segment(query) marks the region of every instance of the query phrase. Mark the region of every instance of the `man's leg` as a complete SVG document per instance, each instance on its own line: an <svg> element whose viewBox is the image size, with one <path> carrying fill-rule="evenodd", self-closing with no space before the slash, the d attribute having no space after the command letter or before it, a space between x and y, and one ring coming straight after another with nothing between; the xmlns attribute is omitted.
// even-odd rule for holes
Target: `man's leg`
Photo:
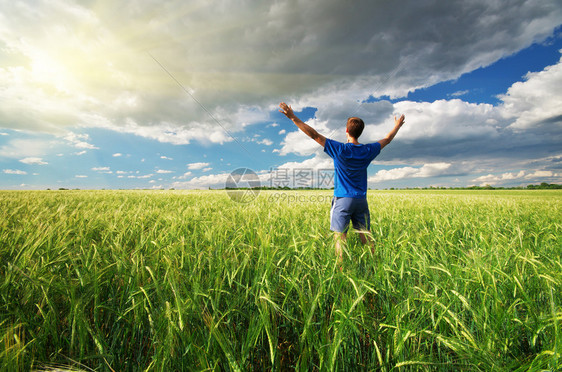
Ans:
<svg viewBox="0 0 562 372"><path fill-rule="evenodd" d="M371 246L370 247L373 254L374 253L375 245L374 246L374 241L371 236L369 231L365 232L358 232L360 240L361 240L362 244Z"/></svg>
<svg viewBox="0 0 562 372"><path fill-rule="evenodd" d="M343 260L343 253L341 245L346 242L346 233L335 232L334 234L335 244L335 252L339 262L341 263Z"/></svg>
<svg viewBox="0 0 562 372"><path fill-rule="evenodd" d="M330 211L330 228L334 233L336 257L340 263L343 261L343 253L342 246L346 240L346 232L350 221L349 206L352 200L351 198L344 198L334 197L332 201L332 207Z"/></svg>
<svg viewBox="0 0 562 372"><path fill-rule="evenodd" d="M374 254L374 240L373 240L369 230L370 224L370 213L368 208L368 204L366 199L357 199L355 206L354 213L351 218L352 223L354 227L357 231L359 235L360 240L363 245L369 245Z"/></svg>

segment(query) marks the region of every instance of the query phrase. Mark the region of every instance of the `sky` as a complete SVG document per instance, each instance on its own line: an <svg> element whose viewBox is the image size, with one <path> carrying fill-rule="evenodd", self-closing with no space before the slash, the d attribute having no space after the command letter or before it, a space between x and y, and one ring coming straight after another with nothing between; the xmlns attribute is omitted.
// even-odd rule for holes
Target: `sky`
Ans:
<svg viewBox="0 0 562 372"><path fill-rule="evenodd" d="M393 128L395 115L405 114L406 122L396 137L371 164L367 175L370 189L417 187L518 186L541 183L562 183L562 3L558 0L343 1L339 0L247 1L61 0L0 0L0 189L78 188L83 189L196 189L223 188L230 173L244 167L257 173L263 186L329 187L332 160L291 122L276 110L280 101L291 105L299 117L327 137L344 142L346 118L359 115L367 123L359 142L377 142Z"/></svg>

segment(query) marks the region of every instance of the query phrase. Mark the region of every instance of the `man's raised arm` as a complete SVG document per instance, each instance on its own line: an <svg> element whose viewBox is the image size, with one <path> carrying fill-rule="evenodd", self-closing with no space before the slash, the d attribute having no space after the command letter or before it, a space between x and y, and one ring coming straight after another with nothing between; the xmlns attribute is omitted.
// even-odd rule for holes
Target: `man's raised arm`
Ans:
<svg viewBox="0 0 562 372"><path fill-rule="evenodd" d="M395 116L394 118L395 122L395 125L393 129L388 133L386 137L378 141L381 145L381 149L383 148L391 142L396 135L398 131L404 123L405 117L406 116L402 115L397 120Z"/></svg>
<svg viewBox="0 0 562 372"><path fill-rule="evenodd" d="M283 102L278 106L282 109L278 111L283 113L286 117L293 121L296 126L308 136L314 140L319 144L324 147L326 139L323 135L319 134L316 130L305 123L296 116L290 106Z"/></svg>

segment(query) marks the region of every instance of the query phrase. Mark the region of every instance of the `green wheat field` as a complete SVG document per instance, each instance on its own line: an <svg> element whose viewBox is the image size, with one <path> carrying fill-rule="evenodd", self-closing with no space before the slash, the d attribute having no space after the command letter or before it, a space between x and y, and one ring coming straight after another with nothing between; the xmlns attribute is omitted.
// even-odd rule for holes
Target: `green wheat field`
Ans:
<svg viewBox="0 0 562 372"><path fill-rule="evenodd" d="M329 229L330 191L264 191L250 204L236 203L223 191L0 191L0 371L54 370L115 371L315 371L436 371L554 371L562 368L562 190L486 191L369 191L372 236L377 245L374 252L361 245L356 235L350 232L341 267L335 258L333 237Z"/></svg>

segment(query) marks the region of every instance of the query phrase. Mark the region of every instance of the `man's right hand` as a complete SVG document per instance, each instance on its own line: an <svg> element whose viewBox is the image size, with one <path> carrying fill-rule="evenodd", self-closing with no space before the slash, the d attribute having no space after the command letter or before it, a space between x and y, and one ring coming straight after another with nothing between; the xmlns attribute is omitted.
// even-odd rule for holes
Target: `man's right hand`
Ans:
<svg viewBox="0 0 562 372"><path fill-rule="evenodd" d="M292 106L290 106L283 102L282 101L279 105L279 107L282 109L278 111L282 113L288 118L291 119L294 117L294 113L291 107Z"/></svg>
<svg viewBox="0 0 562 372"><path fill-rule="evenodd" d="M319 144L324 147L326 139L323 135L319 134L316 130L305 123L296 116L290 106L283 102L278 105L282 109L278 111L282 113L293 122L296 126L308 136L314 140Z"/></svg>

